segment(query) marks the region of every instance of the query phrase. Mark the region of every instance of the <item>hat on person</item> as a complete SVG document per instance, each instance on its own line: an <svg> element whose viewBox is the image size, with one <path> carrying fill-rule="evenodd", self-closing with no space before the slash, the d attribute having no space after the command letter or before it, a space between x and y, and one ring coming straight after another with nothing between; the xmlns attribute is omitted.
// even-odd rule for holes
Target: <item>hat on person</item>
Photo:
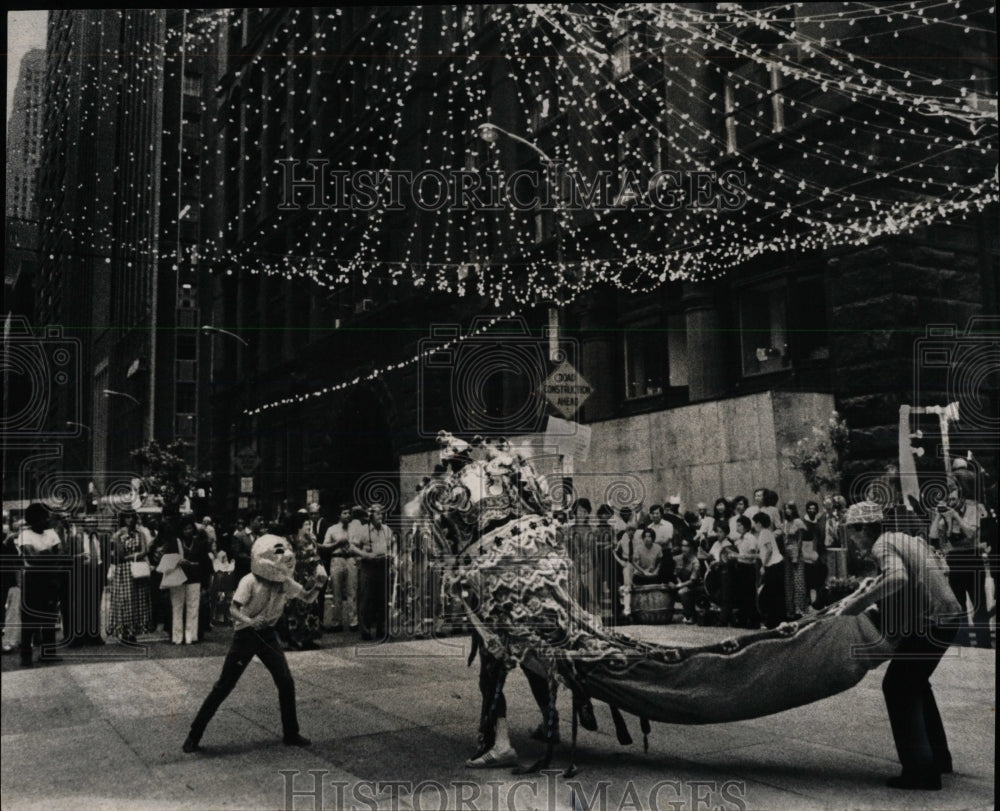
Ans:
<svg viewBox="0 0 1000 811"><path fill-rule="evenodd" d="M870 501L865 501L852 504L848 509L844 521L847 526L864 524L877 523L883 521L883 516L882 507L877 503Z"/></svg>
<svg viewBox="0 0 1000 811"><path fill-rule="evenodd" d="M209 516L204 516L202 520L201 524L212 524L212 518Z"/></svg>

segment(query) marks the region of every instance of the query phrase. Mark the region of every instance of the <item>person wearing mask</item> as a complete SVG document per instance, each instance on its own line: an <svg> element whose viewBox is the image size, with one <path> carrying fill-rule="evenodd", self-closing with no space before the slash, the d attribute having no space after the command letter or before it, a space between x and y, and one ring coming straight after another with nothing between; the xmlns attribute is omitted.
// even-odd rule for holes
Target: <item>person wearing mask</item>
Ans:
<svg viewBox="0 0 1000 811"><path fill-rule="evenodd" d="M235 687L252 658L256 655L269 671L278 690L284 745L301 747L310 745L311 741L301 735L297 717L294 682L276 630L276 625L282 616L287 600L293 597L308 601L316 598L317 587L309 594L294 580L295 554L284 537L265 535L255 541L252 550L251 573L242 578L236 589L230 610L235 632L219 678L197 713L182 747L185 754L201 751L200 742L209 723L218 709Z"/></svg>
<svg viewBox="0 0 1000 811"><path fill-rule="evenodd" d="M40 651L39 662L62 661L52 651L58 617L59 582L56 573L64 564L59 536L49 525L49 510L42 504L37 502L28 505L24 515L25 524L16 535L15 542L22 565L22 623L19 650L22 667L33 666L33 643L37 639Z"/></svg>
<svg viewBox="0 0 1000 811"><path fill-rule="evenodd" d="M901 774L888 779L887 784L894 789L915 790L941 790L941 774L952 773L953 763L944 728L929 679L958 631L956 619L962 610L950 587L939 558L928 544L920 538L884 530L882 508L872 501L853 504L845 513L844 523L850 541L864 557L874 561L879 574L867 586L844 600L837 608L837 614L856 615L877 603L883 632L896 645L882 685L891 728L902 770Z"/></svg>

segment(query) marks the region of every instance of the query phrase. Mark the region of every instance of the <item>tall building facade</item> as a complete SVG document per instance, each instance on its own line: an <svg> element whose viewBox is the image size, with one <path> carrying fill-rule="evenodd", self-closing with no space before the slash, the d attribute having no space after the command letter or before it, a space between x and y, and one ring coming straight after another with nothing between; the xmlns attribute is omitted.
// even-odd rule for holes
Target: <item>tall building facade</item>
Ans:
<svg viewBox="0 0 1000 811"><path fill-rule="evenodd" d="M25 54L20 64L7 131L4 297L3 434L3 498L8 503L21 499L19 476L23 461L31 455L29 435L9 439L6 432L19 433L24 421L32 422L33 389L37 383L17 359L18 347L12 345L9 335L22 342L34 325L34 292L38 262L38 232L36 194L37 171L42 137L41 118L43 103L45 51L34 48Z"/></svg>
<svg viewBox="0 0 1000 811"><path fill-rule="evenodd" d="M496 334L455 353L445 344L503 309L476 291L477 274L511 274L512 283L531 284L527 267L540 280L588 265L581 243L628 264L622 245L641 253L654 231L672 228L670 216L639 229L631 213L606 217L546 210L496 217L476 232L465 214L443 219L414 203L376 214L386 250L369 263L372 214L281 205L287 160L308 188L310 158L336 169L537 168L545 154L621 179L631 167L686 170L712 146L716 171L766 164L777 176L796 167L796 144L823 142L887 163L886 142L852 132L871 105L805 82L787 81L757 58L762 51L789 58L765 26L722 39L685 59L670 61L641 24L618 18L594 36L612 59L590 78L571 70L579 54L545 21L512 33L508 5L411 9L245 10L231 19L220 101L225 182L216 201L226 261L218 265L214 318L243 339L218 341L213 372L214 436L227 437L210 451L220 508L272 511L320 493L326 505L377 495L377 481L403 496L436 461L433 437L438 429L511 434L542 448L548 416L569 416L590 431L586 457L553 463L579 494L601 502L625 479L650 503L679 493L685 504L769 487L801 502L813 495L789 462L789 449L838 410L853 430L846 490L899 458L901 404L940 404L967 395L966 414L986 413L997 404L996 381L987 375L974 393L958 392L946 366L928 366L917 354L928 324L948 321L955 341L989 342L981 316L997 313L995 209L850 246L751 252L729 270L625 289L622 283L596 281L569 301L521 305L526 340L537 348L529 371L488 357L513 341ZM984 96L996 93L995 46L989 37L928 37L918 30L901 33L894 48L968 63ZM573 368L589 383L589 398L569 415L541 399L544 382L558 370L558 342L568 345ZM442 244L463 245L449 256L456 277L446 291L409 284L433 264ZM791 11L775 24L820 39L814 12ZM311 265L333 252L350 271L327 285ZM964 446L995 468L996 446L973 428ZM553 65L550 74L514 69L516 52ZM484 121L517 137L483 144L476 127ZM806 184L835 184L838 170L819 163ZM730 4L693 4L724 19ZM684 128L694 124L708 135L684 144ZM569 104L567 88L583 87L584 103ZM706 217L697 228L706 239L719 222ZM990 14L980 8L971 14L989 30ZM872 37L892 34L868 20ZM392 155L378 154L388 131ZM436 340L447 353L423 354ZM426 58L406 60L407 44Z"/></svg>
<svg viewBox="0 0 1000 811"><path fill-rule="evenodd" d="M79 347L79 368L72 389L53 395L46 424L63 448L60 469L90 476L99 495L135 473L130 453L148 440L186 440L190 462L196 462L197 414L200 389L198 296L202 293L198 260L203 195L201 180L207 153L203 136L216 73L212 62L219 52L189 46L207 39L190 35L203 22L196 12L164 10L64 10L49 12L43 152L39 173L40 198L41 264L36 299L40 321L56 325Z"/></svg>

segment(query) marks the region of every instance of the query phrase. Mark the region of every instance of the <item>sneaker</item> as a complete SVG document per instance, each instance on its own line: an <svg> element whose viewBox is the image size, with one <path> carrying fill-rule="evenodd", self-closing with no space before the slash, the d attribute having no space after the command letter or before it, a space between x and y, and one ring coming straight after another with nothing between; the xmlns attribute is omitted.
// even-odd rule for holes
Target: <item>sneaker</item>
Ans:
<svg viewBox="0 0 1000 811"><path fill-rule="evenodd" d="M287 736L283 738L283 743L287 746L305 747L311 745L311 740L299 734L295 734L294 736Z"/></svg>
<svg viewBox="0 0 1000 811"><path fill-rule="evenodd" d="M505 749L499 750L495 748L490 750L477 758L467 760L465 764L467 768L473 768L477 769L486 768L500 768L514 766L519 763L516 751L511 747Z"/></svg>

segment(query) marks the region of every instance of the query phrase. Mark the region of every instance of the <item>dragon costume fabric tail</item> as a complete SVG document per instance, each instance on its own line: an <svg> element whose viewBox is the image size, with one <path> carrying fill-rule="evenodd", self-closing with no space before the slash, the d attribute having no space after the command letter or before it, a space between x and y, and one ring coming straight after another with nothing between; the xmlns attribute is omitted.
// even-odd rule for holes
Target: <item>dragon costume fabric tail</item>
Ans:
<svg viewBox="0 0 1000 811"><path fill-rule="evenodd" d="M838 616L829 610L805 620L699 647L673 647L642 642L610 630L574 600L574 564L562 543L544 480L537 477L529 461L505 443L468 443L442 433L442 463L406 510L409 517L432 521L441 548L449 552L440 559L445 589L463 606L487 656L509 670L519 665L549 680L557 678L572 690L577 701L584 695L641 718L645 733L649 720L677 724L704 724L743 720L794 708L849 689L892 654L890 646L868 616Z"/></svg>
<svg viewBox="0 0 1000 811"><path fill-rule="evenodd" d="M711 647L690 649L652 648L644 646L628 664L598 663L577 666L577 681L588 696L649 720L675 724L707 724L742 720L776 713L826 698L855 686L869 670L886 660L890 650L876 626L865 616L830 616L822 617L801 626L791 625L771 632L747 636Z"/></svg>

